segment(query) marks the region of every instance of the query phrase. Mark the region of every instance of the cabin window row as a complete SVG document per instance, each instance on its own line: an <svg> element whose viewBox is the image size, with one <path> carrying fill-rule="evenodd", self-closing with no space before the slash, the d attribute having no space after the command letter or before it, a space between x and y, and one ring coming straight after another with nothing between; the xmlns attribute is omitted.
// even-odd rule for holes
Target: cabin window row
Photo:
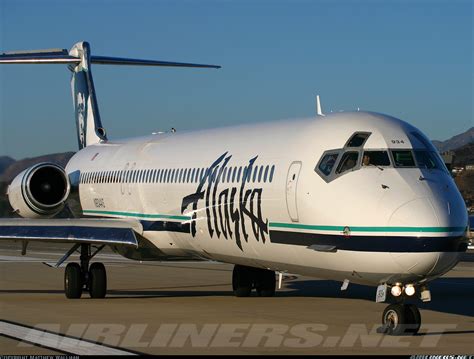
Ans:
<svg viewBox="0 0 474 359"><path fill-rule="evenodd" d="M247 182L260 183L271 183L274 177L275 165L259 165L247 167L224 167L222 170L218 165L211 174L209 168L164 169L128 170L81 172L80 183L84 184L95 183L199 183L209 175L214 183L217 179L221 183L239 183L245 179Z"/></svg>

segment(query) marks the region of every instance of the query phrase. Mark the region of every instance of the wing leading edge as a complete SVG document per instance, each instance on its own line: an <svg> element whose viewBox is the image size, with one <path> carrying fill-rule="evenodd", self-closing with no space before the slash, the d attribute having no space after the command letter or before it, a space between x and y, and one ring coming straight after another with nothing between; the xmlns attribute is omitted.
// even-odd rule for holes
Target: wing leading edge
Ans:
<svg viewBox="0 0 474 359"><path fill-rule="evenodd" d="M140 221L115 219L22 219L0 219L0 240L24 240L28 241L73 243L96 244L119 245L135 247L138 247L138 240L136 234L143 234L143 228Z"/></svg>

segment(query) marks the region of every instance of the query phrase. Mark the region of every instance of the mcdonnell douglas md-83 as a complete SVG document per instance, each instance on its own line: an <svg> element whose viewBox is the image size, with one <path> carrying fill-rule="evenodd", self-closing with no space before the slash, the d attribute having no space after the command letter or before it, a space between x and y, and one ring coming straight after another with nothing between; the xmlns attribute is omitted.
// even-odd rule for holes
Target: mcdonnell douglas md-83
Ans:
<svg viewBox="0 0 474 359"><path fill-rule="evenodd" d="M79 42L69 50L47 50L4 53L0 55L0 64L66 64L70 71L79 149L64 169L52 163L40 163L20 173L8 187L9 202L19 218L0 220L0 239L23 241L23 254L29 241L71 243L71 248L54 266L59 267L73 252L80 251L80 263L67 263L64 277L65 294L69 298L80 298L84 290L93 298L104 298L106 294L106 273L104 264L90 261L105 246L127 258L143 261L187 260L210 260L234 264L232 286L236 297L247 297L254 288L259 297L273 296L284 272L342 281L342 291L352 282L376 287L376 302L393 301L384 311L379 332L398 335L418 332L421 324L420 312L410 299L418 297L423 301L432 300L428 284L454 267L467 247L468 216L464 201L438 153L428 138L417 128L394 117L372 112L342 112L324 115L319 104L315 118L240 125L232 127L188 132L171 131L128 140L109 140L101 123L91 70L92 64L219 68L218 66L98 56L91 55L88 42ZM67 205L73 218L53 219Z"/></svg>

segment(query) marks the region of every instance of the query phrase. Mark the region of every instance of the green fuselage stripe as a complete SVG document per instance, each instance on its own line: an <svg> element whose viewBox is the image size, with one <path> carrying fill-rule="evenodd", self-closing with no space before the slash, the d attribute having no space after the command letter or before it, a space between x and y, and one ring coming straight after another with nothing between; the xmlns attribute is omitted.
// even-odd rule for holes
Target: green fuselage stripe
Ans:
<svg viewBox="0 0 474 359"><path fill-rule="evenodd" d="M465 231L467 227L376 227L348 226L351 232L427 232L431 233L450 232L456 232ZM269 225L272 228L281 228L302 229L311 230L330 231L334 231L343 232L345 227L345 226L312 225L300 224L288 223L270 222Z"/></svg>
<svg viewBox="0 0 474 359"><path fill-rule="evenodd" d="M382 227L348 226L351 232L424 232L431 233L454 232L466 231L466 227ZM183 216L159 214L148 214L128 212L114 211L88 210L83 210L85 214L120 216L140 218L159 219L164 219L184 221L191 220L191 216ZM270 228L283 228L308 230L331 231L344 232L345 226L312 225L292 223L270 222L269 225Z"/></svg>
<svg viewBox="0 0 474 359"><path fill-rule="evenodd" d="M104 215L112 215L117 216L136 217L140 218L161 219L165 219L185 221L185 220L189 220L192 218L189 216L178 216L174 215L154 214L133 213L131 212L109 211L93 210L85 210L83 211L85 214Z"/></svg>

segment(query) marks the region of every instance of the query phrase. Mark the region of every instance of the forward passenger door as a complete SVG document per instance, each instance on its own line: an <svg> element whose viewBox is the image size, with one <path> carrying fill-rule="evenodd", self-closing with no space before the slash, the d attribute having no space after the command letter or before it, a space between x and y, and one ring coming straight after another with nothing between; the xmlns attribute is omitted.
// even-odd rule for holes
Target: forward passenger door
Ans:
<svg viewBox="0 0 474 359"><path fill-rule="evenodd" d="M302 164L300 161L295 161L290 165L287 177L286 192L287 209L290 217L293 222L298 222L297 195L297 188L298 180Z"/></svg>

